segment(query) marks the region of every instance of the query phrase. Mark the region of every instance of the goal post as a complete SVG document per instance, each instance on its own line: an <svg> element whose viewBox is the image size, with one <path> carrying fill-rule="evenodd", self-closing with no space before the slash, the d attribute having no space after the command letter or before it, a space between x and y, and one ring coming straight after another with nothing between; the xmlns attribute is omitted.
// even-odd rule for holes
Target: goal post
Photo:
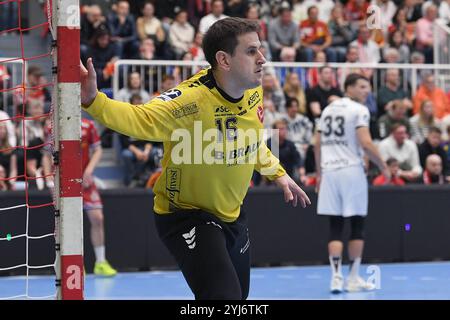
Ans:
<svg viewBox="0 0 450 320"><path fill-rule="evenodd" d="M54 127L54 159L56 166L55 189L55 240L56 258L55 265L57 292L56 299L83 299L84 279L83 244L82 186L81 128L80 89L80 9L79 0L53 0L51 4L52 16L51 32L53 36L54 53L53 57L54 97L53 123Z"/></svg>

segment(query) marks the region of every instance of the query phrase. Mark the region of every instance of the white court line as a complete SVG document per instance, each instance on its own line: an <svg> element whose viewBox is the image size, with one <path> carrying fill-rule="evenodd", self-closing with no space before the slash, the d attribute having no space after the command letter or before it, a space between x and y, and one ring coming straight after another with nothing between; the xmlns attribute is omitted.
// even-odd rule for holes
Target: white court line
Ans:
<svg viewBox="0 0 450 320"><path fill-rule="evenodd" d="M22 294L23 295L18 295L7 297L0 297L0 300L12 300L22 298L26 298L26 295Z"/></svg>
<svg viewBox="0 0 450 320"><path fill-rule="evenodd" d="M170 275L164 275L165 278L180 278L180 275L172 275L168 274Z"/></svg>
<svg viewBox="0 0 450 320"><path fill-rule="evenodd" d="M54 295L42 296L28 296L27 298L32 300L36 300L51 299L56 299L56 294L52 294Z"/></svg>
<svg viewBox="0 0 450 320"><path fill-rule="evenodd" d="M309 279L322 279L322 276L321 276L317 274L309 274L311 275L306 275L306 278Z"/></svg>
<svg viewBox="0 0 450 320"><path fill-rule="evenodd" d="M31 275L33 276L28 276L28 279L31 280L45 280L49 279L50 280L54 280L55 278L55 276L47 275ZM24 276L9 276L0 278L0 282L5 281L25 280L27 279L27 277L23 275Z"/></svg>
<svg viewBox="0 0 450 320"><path fill-rule="evenodd" d="M291 279L295 278L291 275L288 275L281 274L277 275L277 278L284 279Z"/></svg>
<svg viewBox="0 0 450 320"><path fill-rule="evenodd" d="M423 277L418 278L422 281L436 281L437 279L438 278L425 276Z"/></svg>
<svg viewBox="0 0 450 320"><path fill-rule="evenodd" d="M85 300L194 300L194 299L193 295L191 298L184 296L160 296L156 297L142 296L137 296L117 297L113 297L107 296L109 297L96 297L92 298L88 297L85 297Z"/></svg>
<svg viewBox="0 0 450 320"><path fill-rule="evenodd" d="M406 276L392 276L392 280L400 281L404 281L410 279Z"/></svg>

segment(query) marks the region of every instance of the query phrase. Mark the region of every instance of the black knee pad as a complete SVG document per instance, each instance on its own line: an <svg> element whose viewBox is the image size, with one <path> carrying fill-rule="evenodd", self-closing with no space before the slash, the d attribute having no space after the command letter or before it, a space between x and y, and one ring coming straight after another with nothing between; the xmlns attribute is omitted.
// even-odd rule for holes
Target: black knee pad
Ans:
<svg viewBox="0 0 450 320"><path fill-rule="evenodd" d="M342 237L344 222L344 218L340 216L331 216L329 217L330 227L330 234L329 241L342 241Z"/></svg>
<svg viewBox="0 0 450 320"><path fill-rule="evenodd" d="M350 216L351 227L351 231L350 240L363 240L364 238L364 227L365 217L359 216L352 216L351 218Z"/></svg>

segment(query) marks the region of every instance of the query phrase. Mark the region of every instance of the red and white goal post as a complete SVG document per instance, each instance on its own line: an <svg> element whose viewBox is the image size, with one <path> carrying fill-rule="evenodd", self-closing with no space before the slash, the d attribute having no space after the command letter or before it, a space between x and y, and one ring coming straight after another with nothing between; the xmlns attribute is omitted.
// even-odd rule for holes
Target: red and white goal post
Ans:
<svg viewBox="0 0 450 320"><path fill-rule="evenodd" d="M56 209L55 222L55 237L56 259L55 267L57 290L57 299L83 299L84 279L83 246L82 184L81 143L80 65L80 7L79 0L53 0L52 6L52 28L54 51L53 62L55 105L53 116L54 130L54 157L56 164L55 191L55 205Z"/></svg>

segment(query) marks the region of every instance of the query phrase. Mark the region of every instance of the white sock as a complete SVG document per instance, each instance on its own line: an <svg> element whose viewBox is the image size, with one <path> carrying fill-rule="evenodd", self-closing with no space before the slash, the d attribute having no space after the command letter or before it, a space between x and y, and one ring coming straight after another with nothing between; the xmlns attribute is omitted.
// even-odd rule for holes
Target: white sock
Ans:
<svg viewBox="0 0 450 320"><path fill-rule="evenodd" d="M337 274L340 275L342 274L342 269L341 271L342 265L342 257L340 256L335 257L331 256L329 256L329 259L332 271L332 276L337 275Z"/></svg>
<svg viewBox="0 0 450 320"><path fill-rule="evenodd" d="M105 246L97 246L99 247L94 247L95 254L96 258L96 262L98 263L102 263L102 262L106 261L105 254Z"/></svg>
<svg viewBox="0 0 450 320"><path fill-rule="evenodd" d="M355 278L359 276L359 269L361 261L361 257L358 257L353 260L350 265L350 273L349 278Z"/></svg>

